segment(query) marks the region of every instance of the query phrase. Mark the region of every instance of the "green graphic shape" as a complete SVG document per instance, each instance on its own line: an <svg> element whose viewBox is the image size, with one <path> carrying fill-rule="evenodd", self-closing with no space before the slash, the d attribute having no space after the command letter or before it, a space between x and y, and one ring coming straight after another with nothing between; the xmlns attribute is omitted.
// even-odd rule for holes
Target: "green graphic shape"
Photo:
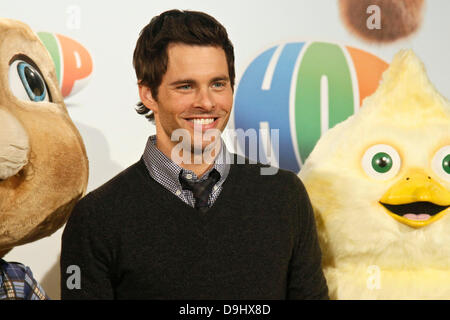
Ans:
<svg viewBox="0 0 450 320"><path fill-rule="evenodd" d="M338 123L342 122L354 113L354 98L352 84L352 79L348 63L341 48L337 45L328 43L316 42L307 47L299 67L296 85L295 102L295 120L297 143L299 153L302 160L304 162L321 136L321 80L322 76L326 77L328 81L328 128L331 128Z"/></svg>
<svg viewBox="0 0 450 320"><path fill-rule="evenodd" d="M45 46L50 54L55 66L57 79L59 84L61 84L61 67L59 49L59 44L56 38L53 34L46 32L38 32L37 34L38 36Z"/></svg>

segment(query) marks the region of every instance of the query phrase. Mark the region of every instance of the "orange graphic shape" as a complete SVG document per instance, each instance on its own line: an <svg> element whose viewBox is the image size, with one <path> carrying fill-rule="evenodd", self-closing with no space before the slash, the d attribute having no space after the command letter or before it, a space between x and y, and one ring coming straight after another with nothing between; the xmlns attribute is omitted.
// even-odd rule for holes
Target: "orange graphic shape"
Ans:
<svg viewBox="0 0 450 320"><path fill-rule="evenodd" d="M363 99L373 94L378 87L384 71L388 68L389 64L374 55L358 49L350 47L346 47L353 61L358 81L359 92L360 96L360 107L361 107Z"/></svg>
<svg viewBox="0 0 450 320"><path fill-rule="evenodd" d="M70 38L58 34L57 36L60 44L63 58L64 69L61 89L64 97L68 96L71 92L76 81L86 78L92 73L93 67L92 59L89 53L81 44Z"/></svg>

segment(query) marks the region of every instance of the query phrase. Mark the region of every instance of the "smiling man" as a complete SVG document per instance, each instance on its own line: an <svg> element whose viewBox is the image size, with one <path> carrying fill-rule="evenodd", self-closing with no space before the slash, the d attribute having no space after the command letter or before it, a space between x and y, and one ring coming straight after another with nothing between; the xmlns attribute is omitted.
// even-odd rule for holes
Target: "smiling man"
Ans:
<svg viewBox="0 0 450 320"><path fill-rule="evenodd" d="M153 18L140 34L134 54L134 62L141 100L136 111L155 123L157 134L149 138L141 159L98 189L89 194L77 204L63 234L61 262L62 299L322 299L328 297L327 287L321 268L321 257L311 205L302 183L293 172L274 170L272 175L261 175L261 164L252 164L228 151L220 136L228 121L232 107L235 74L233 47L223 26L212 17L202 12L171 10ZM73 266L79 267L79 277L65 270L74 270Z"/></svg>
<svg viewBox="0 0 450 320"><path fill-rule="evenodd" d="M209 45L205 46L180 43L170 43L167 47L167 57L170 62L158 88L152 91L150 82L147 84L145 74L140 82L139 91L143 106L154 113L157 134L156 147L164 154L173 160L176 155L178 140L174 141L174 132L178 132L181 141L180 158L184 160L182 164L184 168L192 170L197 176L201 176L212 164L208 161L195 161L195 153L202 155L206 148L213 153L220 148L221 142L219 136L227 124L230 114L233 101L233 92L234 74L229 76L227 58L223 47ZM210 133L216 139L207 139L206 132ZM135 65L139 65L140 61L136 53ZM211 144L210 140L214 140Z"/></svg>

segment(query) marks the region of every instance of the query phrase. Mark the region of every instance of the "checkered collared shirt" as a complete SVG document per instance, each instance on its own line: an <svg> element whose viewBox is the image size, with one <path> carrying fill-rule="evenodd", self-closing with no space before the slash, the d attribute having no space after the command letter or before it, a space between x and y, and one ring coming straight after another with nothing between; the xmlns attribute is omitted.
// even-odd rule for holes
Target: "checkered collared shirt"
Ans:
<svg viewBox="0 0 450 320"><path fill-rule="evenodd" d="M13 262L9 263L0 258L0 300L45 300L49 299L43 289L34 278L30 269L22 264Z"/></svg>
<svg viewBox="0 0 450 320"><path fill-rule="evenodd" d="M154 135L149 137L143 156L143 159L146 166L151 177L164 187L175 195L184 202L193 207L195 204L195 200L191 191L187 190L183 190L179 180L180 171L184 178L193 181L201 181L207 178L210 172L214 167L220 174L220 179L213 188L208 200L210 208L219 195L222 190L222 186L227 177L229 172L231 155L228 151L223 141L221 141L221 149L215 160L213 167L209 170L199 179L193 171L184 169L179 166L160 151L156 146L156 135Z"/></svg>

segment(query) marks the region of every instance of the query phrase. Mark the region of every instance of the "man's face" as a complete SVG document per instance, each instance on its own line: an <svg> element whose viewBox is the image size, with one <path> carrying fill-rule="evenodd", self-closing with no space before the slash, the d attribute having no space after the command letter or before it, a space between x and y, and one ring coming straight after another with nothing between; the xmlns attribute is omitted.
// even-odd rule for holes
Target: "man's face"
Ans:
<svg viewBox="0 0 450 320"><path fill-rule="evenodd" d="M158 138L158 146L161 150L175 146L179 142L170 140L172 133L177 129L186 129L191 138L191 147L194 142L194 131L196 131L196 137L201 137L206 130L213 129L223 130L228 122L233 102L233 94L230 82L227 62L225 53L222 48L213 46L197 46L182 44L172 44L167 47L168 55L168 65L167 70L158 89L158 94L155 104L154 112ZM211 142L203 141L202 150Z"/></svg>

